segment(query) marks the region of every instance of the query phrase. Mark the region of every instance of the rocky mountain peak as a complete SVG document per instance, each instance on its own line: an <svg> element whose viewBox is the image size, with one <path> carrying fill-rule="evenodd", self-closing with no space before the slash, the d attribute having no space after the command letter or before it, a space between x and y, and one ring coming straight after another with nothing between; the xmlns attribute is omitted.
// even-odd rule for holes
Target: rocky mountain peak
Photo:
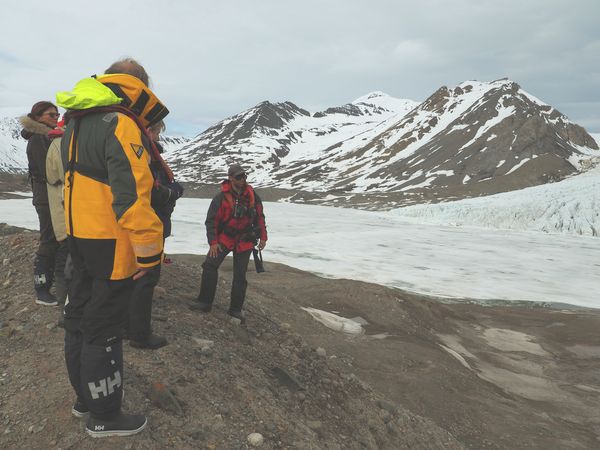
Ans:
<svg viewBox="0 0 600 450"><path fill-rule="evenodd" d="M437 90L428 98L421 104L420 109L428 111L441 111L443 107L449 100L451 96L450 92L446 86L442 86Z"/></svg>
<svg viewBox="0 0 600 450"><path fill-rule="evenodd" d="M272 128L281 128L284 123L299 116L310 116L309 112L288 101L280 103L272 103L268 101L263 101L255 107L251 109L253 113L250 117L255 118L257 125Z"/></svg>
<svg viewBox="0 0 600 450"><path fill-rule="evenodd" d="M324 111L314 113L313 117L318 118L324 117L328 115L339 114L343 114L351 116L360 116L364 114L364 109L352 103L349 103L344 105L336 107L332 107L328 108Z"/></svg>

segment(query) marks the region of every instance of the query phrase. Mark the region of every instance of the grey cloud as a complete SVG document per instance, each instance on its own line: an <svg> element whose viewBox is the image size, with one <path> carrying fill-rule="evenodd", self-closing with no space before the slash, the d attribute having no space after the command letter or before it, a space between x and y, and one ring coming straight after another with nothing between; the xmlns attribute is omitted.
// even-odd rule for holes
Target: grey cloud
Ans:
<svg viewBox="0 0 600 450"><path fill-rule="evenodd" d="M416 2L374 0L370 2L341 0L290 2L278 0L212 2L152 0L143 4L127 0L87 4L66 0L59 6L37 1L34 15L31 6L17 3L0 20L0 68L6 88L0 87L0 99L27 107L31 102L72 86L79 78L103 71L113 60L125 55L140 59L151 75L156 93L170 107L170 129L184 129L192 135L215 122L264 100L279 101L290 100L311 111L348 102L370 91L380 90L397 97L423 100L441 85L454 85L468 79L491 80L506 76L520 83L529 92L600 132L593 110L580 105L582 101L600 100L600 63L599 59L600 35L597 24L600 6L596 0L568 2L556 0L427 0ZM6 61L1 54L18 55L18 63Z"/></svg>

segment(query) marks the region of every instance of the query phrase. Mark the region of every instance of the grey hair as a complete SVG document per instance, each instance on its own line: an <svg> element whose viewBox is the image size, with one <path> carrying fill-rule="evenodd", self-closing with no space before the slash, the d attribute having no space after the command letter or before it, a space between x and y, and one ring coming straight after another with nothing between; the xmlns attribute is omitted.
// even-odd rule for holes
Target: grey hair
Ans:
<svg viewBox="0 0 600 450"><path fill-rule="evenodd" d="M166 130L166 126L163 120L160 120L160 121L150 126L149 129L153 131L154 133L159 134L165 131Z"/></svg>
<svg viewBox="0 0 600 450"><path fill-rule="evenodd" d="M146 71L142 65L132 58L127 57L117 61L112 64L109 68L105 70L104 74L114 74L123 73L128 74L134 76L139 79L147 86L149 86L149 77Z"/></svg>

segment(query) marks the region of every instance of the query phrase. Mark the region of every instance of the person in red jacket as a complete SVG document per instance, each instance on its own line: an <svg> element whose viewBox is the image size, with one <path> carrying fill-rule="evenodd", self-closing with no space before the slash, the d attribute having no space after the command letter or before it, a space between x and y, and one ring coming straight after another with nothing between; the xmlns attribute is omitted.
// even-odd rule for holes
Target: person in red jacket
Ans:
<svg viewBox="0 0 600 450"><path fill-rule="evenodd" d="M247 285L246 274L250 256L253 248L255 238L259 239L258 246L259 250L264 249L267 241L267 233L262 201L246 181L247 176L240 164L232 164L228 170L228 179L221 182L221 192L214 197L209 208L205 222L208 242L210 246L206 259L202 265L203 269L200 292L196 301L191 305L190 309L207 313L211 311L216 291L218 278L218 270L226 255L233 251L233 261L234 265L230 304L228 314L241 320L245 320L242 311Z"/></svg>

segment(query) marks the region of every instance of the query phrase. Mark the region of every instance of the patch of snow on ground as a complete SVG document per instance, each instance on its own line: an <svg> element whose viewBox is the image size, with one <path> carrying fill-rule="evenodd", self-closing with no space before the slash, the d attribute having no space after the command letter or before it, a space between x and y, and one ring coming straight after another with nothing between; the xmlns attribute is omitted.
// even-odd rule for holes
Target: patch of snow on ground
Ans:
<svg viewBox="0 0 600 450"><path fill-rule="evenodd" d="M326 326L326 327L336 331L341 331L348 334L362 334L364 331L361 324L350 319L339 316L335 314L309 307L302 307L301 309L307 312L316 320Z"/></svg>

